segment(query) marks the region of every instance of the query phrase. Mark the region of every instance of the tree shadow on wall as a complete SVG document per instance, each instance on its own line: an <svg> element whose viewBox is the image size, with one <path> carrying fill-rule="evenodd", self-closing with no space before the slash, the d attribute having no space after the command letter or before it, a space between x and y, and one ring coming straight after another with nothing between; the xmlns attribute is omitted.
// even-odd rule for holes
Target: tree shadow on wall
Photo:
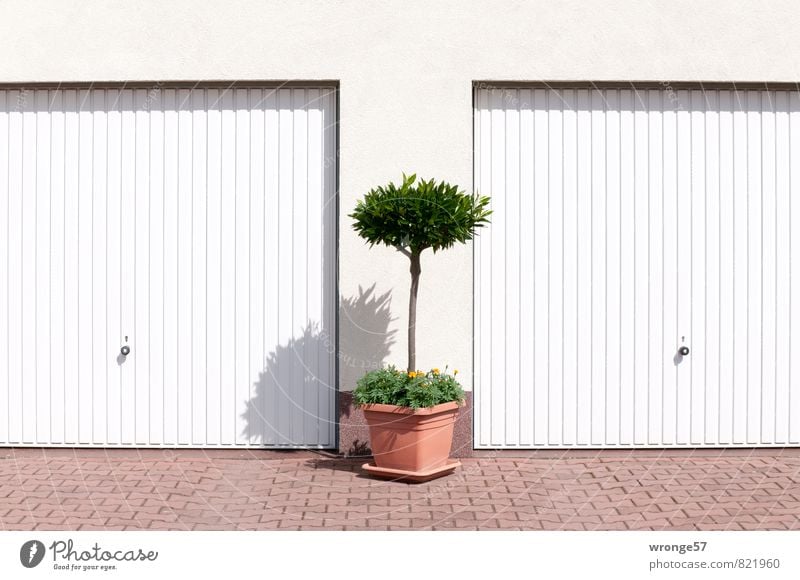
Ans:
<svg viewBox="0 0 800 580"><path fill-rule="evenodd" d="M338 356L340 384L348 390L353 388L358 378L366 371L381 367L395 341L396 330L389 328L393 319L390 311L391 291L377 295L373 285L365 290L359 286L358 295L339 301L339 348L337 353L333 324L310 322L286 343L278 345L266 356L264 369L253 384L250 398L242 415L244 421L243 436L252 444L270 446L335 447L335 426L337 421L335 363Z"/></svg>
<svg viewBox="0 0 800 580"><path fill-rule="evenodd" d="M340 329L339 368L342 390L351 390L355 388L357 380L367 371L382 367L396 339L396 329L389 329L393 319L390 312L391 298L391 290L376 296L374 284L365 290L360 285L358 295L341 301L339 320Z"/></svg>

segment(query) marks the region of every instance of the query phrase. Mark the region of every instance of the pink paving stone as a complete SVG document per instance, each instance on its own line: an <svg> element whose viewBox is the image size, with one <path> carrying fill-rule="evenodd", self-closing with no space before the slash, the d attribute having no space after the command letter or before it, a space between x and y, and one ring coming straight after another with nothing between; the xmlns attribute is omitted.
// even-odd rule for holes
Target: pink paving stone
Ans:
<svg viewBox="0 0 800 580"><path fill-rule="evenodd" d="M552 456L481 457L462 460L463 467L448 478L416 486L364 478L359 465L364 462L308 452L293 453L171 450L68 450L0 449L0 530L73 529L269 530L340 529L477 529L580 530L626 529L767 530L800 528L800 449L702 452L695 450L674 450L655 456L650 452L567 451Z"/></svg>

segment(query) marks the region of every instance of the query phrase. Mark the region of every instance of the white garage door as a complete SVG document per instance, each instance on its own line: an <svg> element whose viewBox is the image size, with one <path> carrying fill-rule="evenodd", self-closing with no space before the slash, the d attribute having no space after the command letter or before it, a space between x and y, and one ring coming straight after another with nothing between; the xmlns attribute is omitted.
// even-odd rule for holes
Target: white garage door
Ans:
<svg viewBox="0 0 800 580"><path fill-rule="evenodd" d="M493 224L477 238L475 253L475 442L477 447L768 446L800 443L800 99L797 92L778 90L670 90L510 88L475 92L475 187L493 198Z"/></svg>
<svg viewBox="0 0 800 580"><path fill-rule="evenodd" d="M335 162L335 88L168 88L159 85L140 89L2 90L0 99L0 444L26 445L245 446L334 446ZM127 345L131 354L121 357L121 348Z"/></svg>

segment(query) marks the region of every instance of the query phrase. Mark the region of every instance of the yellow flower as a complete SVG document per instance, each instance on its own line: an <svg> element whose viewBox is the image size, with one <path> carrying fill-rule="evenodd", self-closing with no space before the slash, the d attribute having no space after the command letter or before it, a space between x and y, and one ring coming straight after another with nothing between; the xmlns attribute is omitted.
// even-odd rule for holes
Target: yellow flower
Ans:
<svg viewBox="0 0 800 580"><path fill-rule="evenodd" d="M417 373L413 371L410 371L407 373L410 378L415 378L417 375Z"/></svg>
<svg viewBox="0 0 800 580"><path fill-rule="evenodd" d="M454 376L458 374L459 371L456 369L454 371Z"/></svg>
<svg viewBox="0 0 800 580"><path fill-rule="evenodd" d="M434 368L433 367L432 372L434 375L438 375L440 371L439 370L438 368Z"/></svg>

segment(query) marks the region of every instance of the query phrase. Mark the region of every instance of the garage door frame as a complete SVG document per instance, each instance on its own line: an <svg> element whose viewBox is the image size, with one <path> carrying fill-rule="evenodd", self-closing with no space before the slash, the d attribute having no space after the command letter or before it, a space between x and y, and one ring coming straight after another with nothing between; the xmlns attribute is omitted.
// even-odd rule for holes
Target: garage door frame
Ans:
<svg viewBox="0 0 800 580"><path fill-rule="evenodd" d="M333 90L333 112L335 129L333 137L334 157L333 180L333 225L331 236L335 247L331 249L333 296L328 297L332 302L333 344L329 346L337 354L339 346L339 306L340 286L339 279L340 197L339 193L340 175L339 159L340 143L340 81L332 79L303 80L217 80L89 81L0 82L0 91L75 90L105 89L109 90L136 89L156 90L171 89L222 89L226 90L245 89L282 89L286 88L329 89ZM143 445L135 443L103 444L68 443L28 443L16 442L9 445L17 447L82 448L102 449L106 448L191 449L290 449L303 448L333 450L338 449L340 436L339 413L340 398L339 371L340 362L338 356L332 356L332 367L333 409L331 419L334 423L333 427L332 442L330 446L301 446L241 444L151 444Z"/></svg>
<svg viewBox="0 0 800 580"><path fill-rule="evenodd" d="M680 90L773 91L800 91L800 83L786 82L726 82L670 81L541 81L495 80L475 80L472 84L472 114L473 170L473 191L480 191L478 180L477 163L479 147L477 127L478 95L480 91L500 91L511 89L557 89L590 90L621 89L637 91L656 89L667 93ZM480 396L480 378L478 374L478 350L479 346L478 327L479 304L477 299L480 280L478 276L478 243L473 244L473 401L472 410L473 448L477 450L501 449L506 450L544 449L559 450L574 448L587 449L684 449L762 448L775 449L800 446L800 443L769 443L765 444L743 443L717 444L672 444L666 445L633 443L629 444L587 444L583 443L569 444L547 444L517 445L481 443L479 430ZM491 194L490 190L482 193Z"/></svg>

